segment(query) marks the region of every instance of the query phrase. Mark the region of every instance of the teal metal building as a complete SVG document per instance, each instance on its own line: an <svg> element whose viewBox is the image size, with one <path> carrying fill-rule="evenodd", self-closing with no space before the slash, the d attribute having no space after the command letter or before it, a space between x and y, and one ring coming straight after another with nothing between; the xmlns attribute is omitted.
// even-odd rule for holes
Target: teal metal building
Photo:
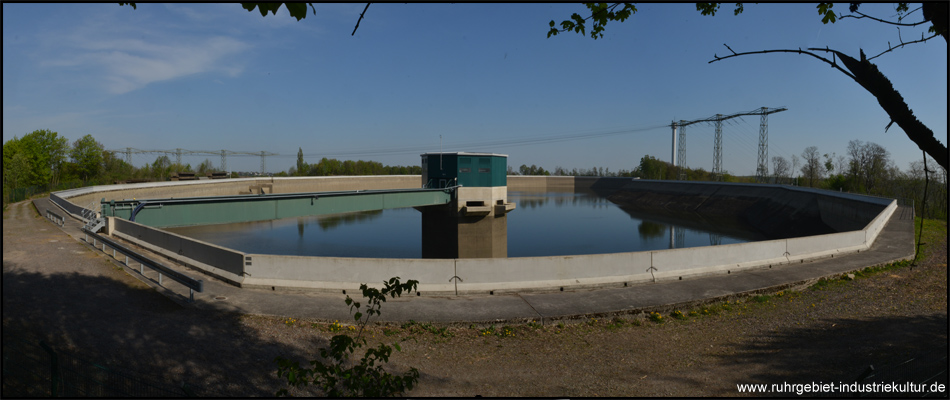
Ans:
<svg viewBox="0 0 950 400"><path fill-rule="evenodd" d="M507 185L507 155L488 153L449 152L441 153L427 153L421 154L422 162L422 183L424 188L442 188L459 185L466 187L495 187Z"/></svg>

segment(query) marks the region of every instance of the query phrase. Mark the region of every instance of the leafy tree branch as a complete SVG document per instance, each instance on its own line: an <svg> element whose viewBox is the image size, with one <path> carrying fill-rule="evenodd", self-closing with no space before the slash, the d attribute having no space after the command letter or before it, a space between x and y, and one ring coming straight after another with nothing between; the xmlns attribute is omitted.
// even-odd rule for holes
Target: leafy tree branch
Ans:
<svg viewBox="0 0 950 400"><path fill-rule="evenodd" d="M561 22L561 29L556 28L554 19L549 22L550 29L546 37L556 36L559 33L571 31L585 35L586 31L585 23L589 20L593 19L593 28L590 34L592 39L602 38L605 25L610 21L624 21L637 11L636 7L631 3L617 3L608 6L607 3L586 3L585 6L591 10L591 15L585 18L576 13L572 14L571 20L566 20ZM614 10L622 4L624 7L619 11Z"/></svg>
<svg viewBox="0 0 950 400"><path fill-rule="evenodd" d="M816 48L809 48L808 51L783 49L736 53L723 57L715 56L709 63L743 55L773 53L779 52L805 54L809 55L829 64L851 78L876 97L880 105L891 118L891 124L895 123L902 128L910 139L946 169L948 164L948 148L936 139L932 130L918 120L907 105L900 93L895 90L889 79L878 70L877 66L869 61L860 50L860 61L836 50ZM834 57L841 60L847 71L840 67L836 62L810 52L819 51L832 53Z"/></svg>
<svg viewBox="0 0 950 400"><path fill-rule="evenodd" d="M863 50L859 61L840 52L830 49L810 48L806 51L799 49L779 49L737 53L727 46L732 54L721 57L716 54L710 63L742 55L774 53L782 52L808 55L830 65L858 83L878 99L879 104L891 118L891 124L897 123L920 149L931 155L944 169L948 167L947 147L935 138L933 131L916 118L900 94L896 91L888 78L882 74L870 60L897 49L911 44L925 42L940 34L947 40L948 34L948 2L926 2L919 8L923 15L923 21L915 23L902 23L903 19L918 10L909 11L908 3L898 3L895 9L899 16L897 26L917 26L929 21L932 25L929 30L935 35L928 37L922 35L920 40L904 42L899 33L900 45L892 45L888 41L888 48L870 59L865 57ZM617 15L609 13L622 3L610 5L603 3L593 4L588 2L587 7L592 10L591 17L583 18L576 13L568 20L562 22L562 29L558 30L553 20L549 24L551 28L548 37L570 30L584 34L584 22L593 18L596 32L591 32L591 37L595 39L603 36L604 25L611 20L625 20L630 14ZM823 23L835 23L839 18L833 9L835 3L824 2L817 5L817 10ZM719 3L696 3L697 10L704 15L714 15L720 7ZM879 22L892 23L883 19L867 16L857 11L861 3L851 3L849 12L859 15L851 18L868 18ZM820 56L814 52L832 52L832 60ZM735 15L740 14L743 10L741 2L736 4ZM631 3L623 3L626 9L636 10ZM844 66L839 65L838 58Z"/></svg>

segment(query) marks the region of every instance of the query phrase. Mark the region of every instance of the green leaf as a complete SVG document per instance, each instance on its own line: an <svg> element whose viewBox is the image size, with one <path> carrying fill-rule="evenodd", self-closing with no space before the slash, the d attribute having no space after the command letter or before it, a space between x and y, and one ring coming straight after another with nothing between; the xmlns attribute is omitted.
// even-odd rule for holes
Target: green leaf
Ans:
<svg viewBox="0 0 950 400"><path fill-rule="evenodd" d="M359 321L361 319L362 315L362 313L358 312L357 311L354 315L354 319L357 321Z"/></svg>
<svg viewBox="0 0 950 400"><path fill-rule="evenodd" d="M829 23L827 22L835 23L836 19L836 15L835 15L834 11L829 10L821 21L825 24Z"/></svg>
<svg viewBox="0 0 950 400"><path fill-rule="evenodd" d="M701 12L701 15L715 16L716 10L717 12L721 4L717 3L696 3L696 9Z"/></svg>
<svg viewBox="0 0 950 400"><path fill-rule="evenodd" d="M830 22L833 23L836 21L836 14L831 9L835 3L819 3L817 7L819 15L823 15L822 21L825 25Z"/></svg>
<svg viewBox="0 0 950 400"><path fill-rule="evenodd" d="M306 3L301 3L289 2L285 4L291 16L296 18L298 21L306 17L306 7L307 7Z"/></svg>

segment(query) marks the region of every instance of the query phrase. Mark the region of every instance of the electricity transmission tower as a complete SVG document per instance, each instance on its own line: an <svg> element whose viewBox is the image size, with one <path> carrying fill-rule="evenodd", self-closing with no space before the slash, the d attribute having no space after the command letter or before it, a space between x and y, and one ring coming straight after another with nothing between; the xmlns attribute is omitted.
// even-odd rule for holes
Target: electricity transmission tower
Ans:
<svg viewBox="0 0 950 400"><path fill-rule="evenodd" d="M768 175L768 122L767 115L788 110L784 107L772 108L762 107L753 111L741 112L728 115L717 114L711 117L689 121L680 121L671 123L673 137L672 164L680 168L679 180L685 180L685 127L697 123L704 123L715 122L715 131L713 151L713 167L712 172L713 180L722 180L722 121L746 115L761 115L760 129L756 175L758 181L764 181Z"/></svg>
<svg viewBox="0 0 950 400"><path fill-rule="evenodd" d="M115 153L125 153L126 162L130 165L132 165L131 154L151 154L174 155L177 165L181 165L181 157L183 154L188 155L220 155L221 159L221 169L226 172L230 172L227 167L227 155L248 155L261 157L261 175L266 174L266 156L274 156L280 154L264 151L254 152L223 150L218 151L204 150L187 150L179 148L172 150L146 150L127 147L123 149L107 150Z"/></svg>

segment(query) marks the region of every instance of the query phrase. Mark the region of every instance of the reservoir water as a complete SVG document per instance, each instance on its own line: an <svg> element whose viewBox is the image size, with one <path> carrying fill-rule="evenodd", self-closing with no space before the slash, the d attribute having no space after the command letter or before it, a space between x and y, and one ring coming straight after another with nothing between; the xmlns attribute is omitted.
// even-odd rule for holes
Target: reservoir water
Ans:
<svg viewBox="0 0 950 400"><path fill-rule="evenodd" d="M628 212L606 198L591 192L545 192L509 191L508 200L517 203L517 209L507 214L508 257L554 256L658 250L676 248L738 243L765 239L759 235L733 227L721 227L690 218L679 220L659 219ZM247 253L312 256L387 258L421 258L421 212L411 208L404 208L345 214L294 218L256 222L170 228L165 230Z"/></svg>

